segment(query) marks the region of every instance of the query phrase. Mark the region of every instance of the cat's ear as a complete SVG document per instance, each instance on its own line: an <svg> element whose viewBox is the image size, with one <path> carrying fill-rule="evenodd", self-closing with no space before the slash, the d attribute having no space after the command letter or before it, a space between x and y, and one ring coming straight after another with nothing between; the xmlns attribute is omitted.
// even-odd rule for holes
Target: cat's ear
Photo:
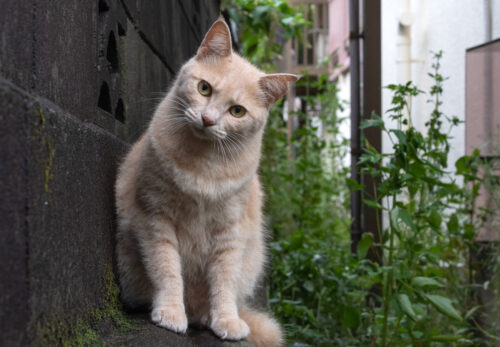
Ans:
<svg viewBox="0 0 500 347"><path fill-rule="evenodd" d="M280 73L281 74L268 74L260 78L258 83L263 93L264 97L264 102L267 108L274 103L288 91L288 82L295 82L301 77L296 75Z"/></svg>
<svg viewBox="0 0 500 347"><path fill-rule="evenodd" d="M222 15L221 14L215 23L214 23L205 36L205 37L198 50L196 57L197 60L203 60L207 58L218 58L227 57L232 54L232 47L231 34L229 28L226 23Z"/></svg>

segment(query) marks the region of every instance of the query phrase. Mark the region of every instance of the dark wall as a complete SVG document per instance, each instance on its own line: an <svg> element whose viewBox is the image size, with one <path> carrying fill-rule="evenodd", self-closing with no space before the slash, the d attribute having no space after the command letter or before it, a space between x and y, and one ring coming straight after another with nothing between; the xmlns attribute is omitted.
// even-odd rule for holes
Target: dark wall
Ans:
<svg viewBox="0 0 500 347"><path fill-rule="evenodd" d="M40 0L3 0L0 11L0 299L0 346L35 344L65 323L74 324L76 320L105 305L106 275L112 269L113 257L114 214L113 187L117 164L130 145L144 130L158 101L183 62L194 54L204 34L219 13L217 0L68 0L62 1Z"/></svg>

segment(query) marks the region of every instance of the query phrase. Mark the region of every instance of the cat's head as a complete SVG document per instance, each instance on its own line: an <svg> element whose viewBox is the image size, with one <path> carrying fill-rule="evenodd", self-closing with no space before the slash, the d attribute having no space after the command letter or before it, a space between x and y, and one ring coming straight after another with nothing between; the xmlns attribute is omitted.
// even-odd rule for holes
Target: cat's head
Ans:
<svg viewBox="0 0 500 347"><path fill-rule="evenodd" d="M267 119L269 107L288 91L288 83L296 81L299 77L289 74L265 74L239 55L233 52L230 31L224 20L221 16L211 27L200 46L196 55L183 66L173 89L169 95L170 114L178 120L172 124L184 123L197 138L212 140L223 140L227 138L250 137L262 131Z"/></svg>

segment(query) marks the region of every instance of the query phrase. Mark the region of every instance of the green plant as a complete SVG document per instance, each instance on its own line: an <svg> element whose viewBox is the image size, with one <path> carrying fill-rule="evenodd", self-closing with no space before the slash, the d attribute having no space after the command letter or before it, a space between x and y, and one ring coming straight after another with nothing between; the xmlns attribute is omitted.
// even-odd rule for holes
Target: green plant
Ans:
<svg viewBox="0 0 500 347"><path fill-rule="evenodd" d="M302 97L303 110L296 113L300 125L289 144L281 104L271 110L263 144L261 175L267 198L265 209L268 227L272 230L274 240L270 243L272 263L268 293L269 304L286 330L288 343L299 346L393 346L478 345L499 342L495 332L497 322L484 327L483 307L479 305L474 294L480 288L488 286L493 294L493 309L499 302L499 259L488 267L494 277L483 283L474 283L474 270L469 257L476 250L475 231L493 211L479 210L475 204L481 186L486 185L491 192L499 187L498 173L481 178L480 172L492 167L481 159L478 151L459 159L452 168L448 168L450 145L450 131L460 123L458 117L447 117L442 111L443 85L446 79L440 73L441 51L436 56L431 77L434 83L428 95L434 107L424 130L419 132L411 122L411 99L424 97L424 93L412 83L387 86L393 92L392 107L387 114L388 122L376 115L363 123L362 128L377 127L392 140L391 153L378 153L367 141L359 167L362 174L371 176L380 182L375 191L367 192L363 185L346 178L347 172L340 160L347 150L347 142L339 138L338 129L341 120L336 116L342 105L338 100L336 86L323 75L316 82L306 76L301 83L306 90L316 89L317 93ZM284 1L260 0L239 0L222 4L239 27L239 36L243 54L267 70L272 70L282 48L276 44L273 35L281 30L288 38L308 23ZM359 243L356 255L350 252L347 188L361 190L366 204L382 211L388 223L378 223L380 244L375 244L371 235L365 234ZM381 247L385 260L382 266L365 259L370 247ZM371 290L378 286L381 293Z"/></svg>
<svg viewBox="0 0 500 347"><path fill-rule="evenodd" d="M387 129L384 121L376 115L362 124L361 128L377 127L389 137L392 143L392 153L379 153L368 142L359 164L361 172L379 180L380 184L374 192L363 191L366 203L387 213L390 225L384 230L379 229L384 256L382 271L383 288L380 300L383 305L375 310L374 335L379 346L410 345L426 345L439 342L451 342L469 344L475 342L474 329L464 318L468 316L466 302L473 288L468 281L468 255L474 244L475 228L479 221L474 218L474 205L481 183L478 173L480 165L479 150L456 161L454 173L447 169L448 161L450 132L459 122L458 118L445 116L441 110L444 77L440 73L441 51L434 56L433 72L428 75L435 81L430 91L431 101L434 106L430 119L426 124L426 134L419 132L411 123L411 99L424 93L410 82L404 85L388 85L389 89L393 91L392 108L388 110L388 117L397 123L397 128Z"/></svg>
<svg viewBox="0 0 500 347"><path fill-rule="evenodd" d="M241 53L253 63L266 71L271 71L275 69L276 60L280 59L283 47L278 43L278 39L285 42L292 37L300 35L300 27L311 24L304 19L301 13L297 12L283 0L224 0L221 5L222 9L227 11L234 22L238 24L238 35Z"/></svg>
<svg viewBox="0 0 500 347"><path fill-rule="evenodd" d="M340 120L336 113L342 106L338 99L336 85L329 82L328 75L321 76L316 80L306 74L298 85L307 90L317 90L317 94L300 97L303 111L296 112L300 128L295 131L291 145L287 142L285 125L278 108L271 114L264 142L261 176L267 195L266 214L269 218L268 224L275 236L275 241L271 242L272 263L269 302L286 329L288 341L306 343L316 346L329 345L339 337L339 331L356 323L359 319L357 312L364 309L363 299L365 295L365 289L358 276L353 276L356 260L351 257L349 249L349 222L346 200L348 193L344 180L347 169L340 163L348 144L338 133Z"/></svg>

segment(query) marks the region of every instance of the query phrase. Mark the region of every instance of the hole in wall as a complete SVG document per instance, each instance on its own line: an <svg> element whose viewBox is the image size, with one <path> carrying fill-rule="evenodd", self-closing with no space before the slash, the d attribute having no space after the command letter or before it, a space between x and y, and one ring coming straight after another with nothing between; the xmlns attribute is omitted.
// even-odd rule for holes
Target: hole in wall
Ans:
<svg viewBox="0 0 500 347"><path fill-rule="evenodd" d="M109 36L108 41L106 52L106 57L110 65L109 66L111 72L117 72L119 68L118 52L117 48L117 44L114 32L112 31L111 31Z"/></svg>
<svg viewBox="0 0 500 347"><path fill-rule="evenodd" d="M115 110L115 119L123 123L125 122L125 110L123 100L120 98L117 103Z"/></svg>
<svg viewBox="0 0 500 347"><path fill-rule="evenodd" d="M118 35L121 36L125 36L126 34L125 28L120 24L122 23L118 23Z"/></svg>
<svg viewBox="0 0 500 347"><path fill-rule="evenodd" d="M109 7L105 0L99 0L98 7L99 14L103 14L105 12L109 11Z"/></svg>
<svg viewBox="0 0 500 347"><path fill-rule="evenodd" d="M109 88L107 83L103 82L101 85L98 102L98 107L103 110L111 114L112 112L111 100Z"/></svg>

